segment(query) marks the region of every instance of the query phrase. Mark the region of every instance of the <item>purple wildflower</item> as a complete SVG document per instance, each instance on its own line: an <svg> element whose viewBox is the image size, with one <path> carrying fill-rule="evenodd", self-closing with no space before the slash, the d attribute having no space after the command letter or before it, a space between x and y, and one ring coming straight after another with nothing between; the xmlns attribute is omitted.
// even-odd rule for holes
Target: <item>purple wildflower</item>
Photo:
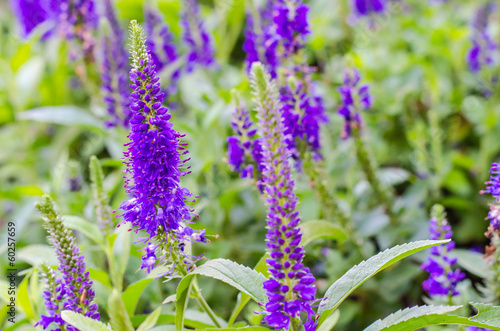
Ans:
<svg viewBox="0 0 500 331"><path fill-rule="evenodd" d="M81 46L84 59L88 62L93 62L94 58L95 39L93 35L98 25L98 17L93 0L61 0L61 9L59 29L64 36L69 40L76 40ZM72 51L71 58L75 58L79 55Z"/></svg>
<svg viewBox="0 0 500 331"><path fill-rule="evenodd" d="M338 113L344 117L345 119L344 129L341 137L345 139L351 136L352 128L361 125L361 117L358 110L367 110L372 106L373 100L369 90L369 85L365 84L358 87L361 79L357 69L353 69L351 70L346 70L344 74L344 84L338 88L341 98L341 105L339 108Z"/></svg>
<svg viewBox="0 0 500 331"><path fill-rule="evenodd" d="M454 241L450 241L447 245L436 246L431 248L431 255L427 257L426 262L422 264L421 268L430 274L428 279L422 283L424 289L431 297L436 296L447 296L451 297L460 294L456 288L458 283L465 278L465 274L459 268L453 269L458 259L450 257L447 254L454 249L455 245ZM450 239L453 234L451 228L446 219L446 215L443 207L439 205L435 205L432 210L432 217L430 221L430 226L429 230L431 234L431 240L437 240Z"/></svg>
<svg viewBox="0 0 500 331"><path fill-rule="evenodd" d="M495 199L494 198L494 203L490 204L490 211L488 215L490 220L490 224L494 230L498 230L500 227L500 167L500 163L493 163L490 170L490 180L486 182L486 190L480 191L481 194L487 193L492 195Z"/></svg>
<svg viewBox="0 0 500 331"><path fill-rule="evenodd" d="M104 97L104 101L109 117L106 123L107 127L121 126L128 128L131 115L129 97L128 75L129 67L128 54L125 48L125 39L124 32L117 19L115 13L111 0L104 0L105 10L105 16L110 24L111 30L109 34L104 36L102 42L102 83L101 87Z"/></svg>
<svg viewBox="0 0 500 331"><path fill-rule="evenodd" d="M16 16L19 25L21 29L21 33L24 38L29 37L33 30L43 23L47 24L47 29L45 29L45 36L50 33L51 29L55 26L57 17L59 15L60 7L58 0L41 1L37 0L10 0L11 6Z"/></svg>
<svg viewBox="0 0 500 331"><path fill-rule="evenodd" d="M490 2L485 5L479 7L472 22L472 35L471 37L472 45L467 54L466 58L471 72L476 73L480 72L484 66L490 67L495 63L497 55L498 45L493 40L489 34L488 29L489 16L495 11L496 5L494 2Z"/></svg>
<svg viewBox="0 0 500 331"><path fill-rule="evenodd" d="M64 287L52 293L63 301L62 308L65 310L70 310L79 313L96 320L100 319L97 304L92 303L95 293L92 288L93 283L86 268L84 257L80 252L73 233L64 226L61 216L55 210L54 202L47 194L36 206L43 216L45 221L44 226L48 231L51 242L54 247L59 263L58 269L62 275L62 280L60 284ZM68 324L67 330L72 331L78 330ZM47 323L47 316L39 323Z"/></svg>
<svg viewBox="0 0 500 331"><path fill-rule="evenodd" d="M306 312L308 316L307 326L311 328L314 323L310 322L314 314L311 305L316 293L315 280L309 269L302 262L304 255L304 248L300 245L302 234L299 227L300 218L296 209L298 198L293 192L294 182L291 177L290 152L285 143L286 135L280 111L280 106L274 84L261 63L255 63L251 71L252 85L256 99L260 134L262 138L262 149L264 168L263 172L264 192L269 210L267 220L268 232L266 236L266 240L270 258L266 260L271 276L263 284L269 299L265 306L265 320L269 325L278 329L284 328L288 329L292 320L299 318L301 312Z"/></svg>
<svg viewBox="0 0 500 331"><path fill-rule="evenodd" d="M185 9L182 15L181 23L183 28L183 39L188 48L186 60L186 71L191 72L197 64L202 66L209 67L215 63L214 54L215 52L212 43L212 39L205 27L204 21L202 19L199 7L196 0L186 0L182 2L185 4Z"/></svg>
<svg viewBox="0 0 500 331"><path fill-rule="evenodd" d="M260 62L265 64L267 69L271 73L272 78L276 78L277 72L276 72L279 61L278 50L279 38L276 33L276 29L273 23L272 16L272 10L268 10L272 7L272 1L269 0L264 8L259 10L259 15L247 14L247 18L245 32L245 40L243 44L243 49L246 53L246 67L249 72L254 62Z"/></svg>
<svg viewBox="0 0 500 331"><path fill-rule="evenodd" d="M160 71L172 64L178 59L178 51L171 32L163 17L155 10L149 6L146 6L145 11L145 32L148 36L147 47L149 49L152 59L156 66L157 71ZM174 94L178 88L176 82L180 76L180 68L172 71L170 78L169 87L164 91L168 96Z"/></svg>
<svg viewBox="0 0 500 331"><path fill-rule="evenodd" d="M146 241L156 236L159 241L167 239L169 244L189 240L187 236L186 227L183 223L190 221L193 209L186 204L188 201L193 202L195 197L189 190L180 186L180 177L190 173L184 170L190 169L185 164L189 159L181 158L189 152L185 149L186 143L181 142L183 135L173 129L168 109L162 106L165 95L161 89L155 66L150 52L146 47L146 41L142 30L135 20L131 23L132 54L133 64L130 74L131 88L134 90L130 97L133 116L130 122L129 142L125 144L128 149L124 154L124 162L127 166L125 181L126 192L130 194L132 198L123 202L120 207L123 211L124 222L131 223L136 232L143 230L147 232L149 236ZM150 272L151 268L152 247L148 245L146 252L146 265L143 258L143 266Z"/></svg>
<svg viewBox="0 0 500 331"><path fill-rule="evenodd" d="M298 52L299 49L303 48L306 36L310 33L309 27L309 23L307 19L307 15L310 7L299 0L290 1L278 0L274 7L274 23L276 27L276 33L281 39L280 43L283 47L283 56L287 57Z"/></svg>
<svg viewBox="0 0 500 331"><path fill-rule="evenodd" d="M256 138L257 129L253 128L253 123L250 118L249 112L240 103L236 95L237 104L233 122L231 124L234 130L237 135L228 137L227 139L228 145L228 163L233 171L240 173L242 178L254 178L258 181L261 176L261 171L263 170L262 159L261 142L259 138Z"/></svg>
<svg viewBox="0 0 500 331"><path fill-rule="evenodd" d="M41 265L42 271L42 278L44 278L46 283L46 289L42 295L46 309L47 309L48 315L41 315L41 319L35 324L35 327L39 325L44 329L46 329L53 323L54 323L60 326L64 325L64 321L61 317L61 303L65 294L65 290L62 278L57 278L55 272L51 268L44 264Z"/></svg>

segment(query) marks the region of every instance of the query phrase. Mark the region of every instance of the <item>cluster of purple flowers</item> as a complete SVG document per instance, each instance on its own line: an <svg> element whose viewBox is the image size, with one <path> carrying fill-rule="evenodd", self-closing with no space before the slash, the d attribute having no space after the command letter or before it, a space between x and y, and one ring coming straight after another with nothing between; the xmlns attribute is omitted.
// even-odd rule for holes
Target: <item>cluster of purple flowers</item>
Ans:
<svg viewBox="0 0 500 331"><path fill-rule="evenodd" d="M104 101L109 117L106 123L108 127L118 126L128 127L131 114L130 110L128 78L129 66L128 52L125 48L125 34L118 21L111 0L104 0L105 11L105 15L110 25L110 32L102 38L102 76L101 74L102 83L101 87L104 97Z"/></svg>
<svg viewBox="0 0 500 331"><path fill-rule="evenodd" d="M494 230L498 230L500 227L500 167L500 163L493 163L490 170L491 175L489 181L486 182L486 189L479 192L482 194L487 193L492 195L495 199L493 204L490 204L490 211L488 217L490 221L490 225Z"/></svg>
<svg viewBox="0 0 500 331"><path fill-rule="evenodd" d="M125 153L124 162L127 166L127 174L125 181L126 192L130 194L132 198L123 202L120 207L123 211L124 221L132 224L136 232L143 230L147 232L149 236L146 241L162 233L172 241L193 240L207 242L203 232L196 233L184 224L190 220L193 209L186 202L193 202L195 197L189 190L180 186L180 177L189 173L188 168L185 164L189 159L182 159L188 152L185 147L186 143L181 142L183 135L173 129L168 109L162 106L165 95L161 89L155 66L150 52L146 47L146 41L141 29L134 20L131 25L132 55L133 65L130 73L131 87L134 92L130 95L132 116L130 123L129 141L126 145L128 149ZM156 248L148 244L142 266L150 272Z"/></svg>
<svg viewBox="0 0 500 331"><path fill-rule="evenodd" d="M358 69L352 69L350 70L346 70L344 74L343 85L338 88L341 98L341 104L338 111L339 114L344 117L345 121L342 137L345 139L351 136L352 131L354 127L361 127L362 121L359 111L369 109L373 103L373 98L370 93L369 85L367 84L359 85L361 78Z"/></svg>
<svg viewBox="0 0 500 331"><path fill-rule="evenodd" d="M214 54L215 52L213 47L211 38L202 19L199 6L196 0L186 0L182 2L185 6L184 12L182 15L181 25L183 26L183 40L188 48L186 59L186 68L188 72L192 71L197 64L206 67L212 66L215 62Z"/></svg>
<svg viewBox="0 0 500 331"><path fill-rule="evenodd" d="M472 22L472 33L471 37L472 45L467 54L467 61L471 72L476 73L480 72L484 66L491 66L496 62L498 50L498 46L491 37L488 31L489 21L490 16L495 10L497 5L493 2L488 2L488 3L479 7Z"/></svg>
<svg viewBox="0 0 500 331"><path fill-rule="evenodd" d="M448 253L454 249L455 245L454 241L450 241L447 245L436 246L431 248L431 255L427 257L426 262L422 264L421 268L430 274L428 279L423 282L423 288L431 297L436 296L448 296L450 297L458 295L457 284L465 278L465 274L458 268L452 269L457 262L457 258L449 257ZM451 228L446 219L446 215L443 207L439 205L434 205L432 212L432 217L430 221L430 226L429 230L431 234L431 240L437 240L450 239L453 234Z"/></svg>
<svg viewBox="0 0 500 331"><path fill-rule="evenodd" d="M57 19L60 13L60 1L58 0L39 1L35 0L10 0L12 9L16 14L23 38L29 37L33 30L45 22L46 28L44 31L46 37L54 27Z"/></svg>
<svg viewBox="0 0 500 331"><path fill-rule="evenodd" d="M359 18L360 17L365 17L376 14L383 14L387 7L387 0L351 0L352 6L352 11L354 16Z"/></svg>
<svg viewBox="0 0 500 331"><path fill-rule="evenodd" d="M300 316L300 312L307 312L308 320L305 326L307 331L316 328L313 319L314 313L311 306L316 294L315 279L309 270L302 262L304 255L304 248L300 244L302 236L299 225L300 219L296 207L298 199L294 192L294 182L291 176L290 152L285 143L286 136L280 109L280 105L275 88L270 76L259 62L252 66L252 84L258 108L259 129L262 139L263 175L264 193L269 210L267 217L267 229L266 241L270 257L267 261L271 277L263 284L269 299L265 306L265 320L269 325L278 329L284 328L288 329L291 323Z"/></svg>
<svg viewBox="0 0 500 331"><path fill-rule="evenodd" d="M235 117L231 124L236 134L227 138L228 146L228 163L233 171L240 173L242 178L255 178L259 184L260 182L260 175L263 169L262 158L262 152L261 139L256 137L257 129L253 128L253 124L248 111L245 107L238 102L235 113Z"/></svg>
<svg viewBox="0 0 500 331"><path fill-rule="evenodd" d="M70 310L84 315L93 319L100 320L100 315L97 310L98 306L93 301L95 294L92 288L93 283L89 277L89 273L86 269L84 257L80 252L73 233L64 226L61 216L56 213L53 200L48 196L44 196L41 202L36 204L37 208L44 217L45 222L44 225L48 232L51 242L54 247L59 263L58 269L61 273L61 277L57 278L54 273L45 268L45 273L47 281L48 289L43 295L48 313L48 315L42 315L40 320L37 324L46 329L53 323L60 325L65 324L60 315L61 310ZM66 325L66 329L70 331L77 331L77 329L70 325Z"/></svg>
<svg viewBox="0 0 500 331"><path fill-rule="evenodd" d="M247 27L245 31L245 40L243 48L247 54L246 65L249 70L254 62L262 62L273 78L278 78L278 73L284 77L278 81L285 83L279 89L282 108L281 111L287 135L287 145L296 161L296 165L300 170L300 160L304 153L312 153L316 158L320 158L320 142L319 135L320 125L328 121L324 108L322 98L315 93L315 86L311 76L315 69L305 65L297 65L292 58L300 55L300 51L304 46L307 36L310 32L310 27L307 17L310 8L300 0L288 1L279 0L266 2L266 6L247 15Z"/></svg>

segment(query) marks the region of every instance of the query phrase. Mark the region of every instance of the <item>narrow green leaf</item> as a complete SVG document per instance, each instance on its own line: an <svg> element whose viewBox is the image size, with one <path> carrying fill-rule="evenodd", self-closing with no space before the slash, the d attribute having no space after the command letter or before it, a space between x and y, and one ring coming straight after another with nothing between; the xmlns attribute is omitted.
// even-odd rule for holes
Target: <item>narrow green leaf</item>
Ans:
<svg viewBox="0 0 500 331"><path fill-rule="evenodd" d="M90 268L88 269L90 277L92 280L100 282L100 283L109 288L112 289L112 286L107 272L97 269Z"/></svg>
<svg viewBox="0 0 500 331"><path fill-rule="evenodd" d="M411 331L434 325L447 325L451 324L472 326L500 331L500 307L481 303L471 303L478 309L478 313L475 317L468 318L455 315L451 315L445 314L457 309L462 306L441 307L425 306L409 308L390 315L383 320L379 320L368 327L364 331L377 331L381 330L388 331Z"/></svg>
<svg viewBox="0 0 500 331"><path fill-rule="evenodd" d="M410 255L427 248L443 244L449 242L449 240L434 241L428 240L424 240L401 245L386 250L355 266L349 270L329 288L325 294L325 298L321 302L318 311L319 317L319 325L321 325L330 314L356 289L368 279L377 273L394 263Z"/></svg>
<svg viewBox="0 0 500 331"><path fill-rule="evenodd" d="M20 284L19 287L18 294L18 298L19 304L23 310L29 320L34 320L35 317L33 309L31 303L30 299L31 295L28 292L28 284L31 274L31 273L27 275L26 276Z"/></svg>
<svg viewBox="0 0 500 331"><path fill-rule="evenodd" d="M111 330L103 323L80 314L72 311L64 310L61 314L62 319L69 324L77 328L81 331L107 331Z"/></svg>
<svg viewBox="0 0 500 331"><path fill-rule="evenodd" d="M63 221L64 225L70 229L75 230L80 232L88 238L100 245L103 245L104 241L104 238L98 226L80 217L76 216L68 215L63 215Z"/></svg>
<svg viewBox="0 0 500 331"><path fill-rule="evenodd" d="M104 125L101 121L83 109L73 106L66 105L64 106L54 106L34 108L23 112L17 113L16 118L18 120L30 120L39 122L50 123L65 125L74 125L82 127L96 129L100 131L104 131Z"/></svg>
<svg viewBox="0 0 500 331"><path fill-rule="evenodd" d="M141 295L144 290L153 280L153 279L146 278L138 281L128 286L122 294L122 299L125 305L128 316L133 316L138 302Z"/></svg>
<svg viewBox="0 0 500 331"><path fill-rule="evenodd" d="M315 220L302 223L300 226L303 233L302 240L301 244L305 246L314 240L319 239L329 239L336 240L342 243L347 238L347 234L343 228L337 225L327 221L321 220Z"/></svg>
<svg viewBox="0 0 500 331"><path fill-rule="evenodd" d="M118 290L114 289L110 296L108 300L108 313L110 317L110 324L114 330L127 331L134 331L130 318L126 310L125 305L120 294Z"/></svg>
<svg viewBox="0 0 500 331"><path fill-rule="evenodd" d="M339 310L335 310L325 321L325 322L320 325L317 329L317 331L329 331L333 330L333 329L339 320L340 316L340 314Z"/></svg>
<svg viewBox="0 0 500 331"><path fill-rule="evenodd" d="M428 321L438 316L457 310L463 306L417 306L400 310L390 315L382 320L378 320L366 328L364 331L393 330L403 331L404 330L411 330L407 327L410 326L415 325L415 322L419 322Z"/></svg>
<svg viewBox="0 0 500 331"><path fill-rule="evenodd" d="M57 258L54 252L53 248L47 245L33 244L35 245L29 245L22 248L18 251L18 259L26 262L33 266L35 266L45 262L50 265L54 265L58 264Z"/></svg>
<svg viewBox="0 0 500 331"><path fill-rule="evenodd" d="M136 331L144 331L148 330L152 328L157 324L159 317L161 313L162 308L161 306L147 316L143 323L138 327Z"/></svg>
<svg viewBox="0 0 500 331"><path fill-rule="evenodd" d="M207 317L198 311L194 312L188 309L185 313L185 317L184 321L185 327L189 328L198 329L213 328L214 326L212 321ZM176 314L161 314L158 319L157 325L171 324L175 324ZM134 326L138 326L145 321L145 319L150 315L139 314L141 315L136 315L131 318L132 322ZM196 318L202 316L204 318ZM207 320L205 322L205 316Z"/></svg>
<svg viewBox="0 0 500 331"><path fill-rule="evenodd" d="M175 322L177 331L182 331L184 326L184 314L186 310L188 302L189 295L194 279L194 275L191 273L182 279L179 283L176 293L176 317Z"/></svg>

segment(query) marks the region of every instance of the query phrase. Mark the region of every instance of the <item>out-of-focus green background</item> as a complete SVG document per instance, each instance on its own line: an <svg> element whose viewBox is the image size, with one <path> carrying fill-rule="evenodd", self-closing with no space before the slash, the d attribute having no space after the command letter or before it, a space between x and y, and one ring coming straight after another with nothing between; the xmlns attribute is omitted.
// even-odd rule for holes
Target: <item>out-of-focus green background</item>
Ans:
<svg viewBox="0 0 500 331"><path fill-rule="evenodd" d="M466 250L484 247L489 197L479 195L492 161L496 161L500 153L500 113L497 90L489 99L484 97L482 88L497 68L478 76L469 72L465 58L470 42L470 22L479 1L453 1L435 5L419 0L392 1L389 13L370 22L362 21L353 27L345 23L350 10L347 0L310 0L310 20L313 28L306 45L307 61L318 68L315 78L326 105L330 122L322 128L322 142L329 189L339 195L342 207L350 214L362 247L360 253L328 240L308 244L306 261L318 279L317 285L321 293L351 266L394 243L391 238L395 232L407 241L428 238L427 224L430 207L436 202L446 206L458 248ZM55 259L40 218L32 206L44 192L50 193L63 214L81 217L89 222L96 222L89 184L88 162L91 155L99 156L107 176L105 183L114 209L126 198L123 187L121 158L127 133L124 129L105 130L103 124L104 107L98 89L88 94L77 77L64 40L58 37L42 41L36 34L28 39L20 39L16 19L4 0L0 6L0 226L14 220L17 230L17 267L33 277L20 296L29 292L33 318L44 312L40 286L30 268L43 261ZM234 87L242 92L250 109L253 105L243 64L245 55L242 49L246 5L243 0L201 1L205 24L213 34L218 64L216 68L182 75L177 94L170 99L175 130L185 133L190 152L192 173L181 182L199 197L195 207L199 217L195 226L220 237L207 244L196 244L195 251L209 258L228 258L253 268L265 250L265 209L263 200L253 185L230 171L225 161L226 137L232 134L230 123L234 107L229 93ZM339 100L336 88L341 84L343 68L348 64L357 66L365 82L370 83L375 100L373 108L364 114L364 138L377 162L381 181L395 187L397 194L396 207L400 214L400 227L387 229L387 221L357 163L351 141L341 139L342 120L336 112ZM357 330L400 308L422 303L421 282L427 277L419 268L420 258L406 260L368 282L340 308L339 330ZM227 319L236 299L236 291L213 280L202 280L203 293L218 314ZM320 204L305 175L296 172L296 191L300 198L300 214L304 222L321 218ZM150 283L141 297L135 314L150 312L169 295L174 293L175 282L164 284L159 280ZM76 232L92 276L98 280L103 257L84 233ZM181 0L159 0L158 4L180 45L179 13ZM123 28L132 18L142 22L142 0L120 0L116 2ZM125 283L130 284L144 277L139 269L142 244L132 245ZM474 286L480 286L482 280L472 272L480 260L474 255L462 265ZM259 323L258 306L250 304L239 319ZM98 303L105 308L108 292L105 285L95 281ZM0 302L4 299L6 259L0 258ZM16 327L20 330L32 330L30 315L20 310L18 318L29 317ZM492 17L491 28L494 39L500 43L500 33L497 13ZM1 256L5 255L6 230L1 232ZM81 181L81 190L70 191L70 181ZM478 295L467 289L459 300L466 300ZM5 321L4 308L0 308L0 327ZM55 107L42 113L32 110L40 107ZM164 310L174 309L166 304Z"/></svg>

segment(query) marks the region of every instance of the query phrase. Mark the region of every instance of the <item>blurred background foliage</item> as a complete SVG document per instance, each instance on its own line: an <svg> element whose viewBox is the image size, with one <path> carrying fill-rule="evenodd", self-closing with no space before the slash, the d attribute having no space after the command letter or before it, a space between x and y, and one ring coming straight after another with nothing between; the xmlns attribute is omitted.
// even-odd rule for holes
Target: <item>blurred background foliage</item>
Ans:
<svg viewBox="0 0 500 331"><path fill-rule="evenodd" d="M497 91L488 99L483 94L484 78L470 74L464 57L470 45L468 28L478 1L456 1L435 5L419 0L392 1L389 13L350 27L345 21L350 10L348 0L310 0L312 29L306 48L310 64L317 67L316 77L331 120L321 131L328 189L336 192L356 231L355 245L322 240L307 246L307 264L313 267L320 292L356 263L396 243L426 238L430 206L438 202L446 207L464 270L475 286L482 285L476 268L481 264L480 254L468 250L483 250L489 199L478 194L488 177L489 165L500 156L500 105ZM17 268L21 270L19 282L31 275L28 287L18 296L30 294L33 317L44 312L40 286L32 268L42 261L55 259L33 204L44 191L53 196L62 213L95 222L94 208L90 190L88 166L90 155L96 155L102 161L106 177L105 184L114 209L124 200L122 154L127 132L122 129L105 130L103 124L104 107L98 90L87 91L75 74L74 64L67 57L68 47L61 38L53 38L42 42L36 33L26 40L19 37L18 27L7 2L3 0L0 6L0 227L15 220L17 229ZM207 26L214 36L218 63L214 70L199 70L182 76L177 94L169 99L175 129L186 134L193 173L183 178L183 184L200 196L195 206L199 218L195 227L220 236L208 244L195 244L195 252L210 258L228 258L253 268L265 250L265 206L255 187L231 172L225 161L226 137L232 134L230 123L234 107L229 93L234 88L240 90L252 108L248 81L243 66L245 55L242 50L245 7L244 0L200 1ZM364 115L364 137L378 165L380 180L394 187L397 193L395 204L400 220L399 227L388 226L388 218L377 204L357 162L351 141L341 139L342 119L336 114L339 98L336 89L341 83L343 68L349 64L355 64L371 87L375 100L374 107ZM369 281L340 307L339 330L357 330L400 308L422 303L421 282L427 277L419 268L423 255L405 261ZM80 230L76 233L93 277L99 305L105 307L109 291L101 282L104 256ZM229 318L237 294L233 288L203 278L202 285L204 295L220 317ZM305 174L295 173L303 222L319 219L323 216L317 199ZM175 283L149 282L139 302L136 314L149 313L175 290ZM157 0L158 5L180 43L179 14L182 0ZM123 28L132 18L142 22L143 0L116 0ZM140 267L140 245L132 244L124 284L132 284L145 276L135 271ZM258 306L251 303L240 317L257 324L261 318ZM23 310L25 325L17 325L17 329L31 330L30 314ZM495 15L492 24L496 41L500 42L499 18ZM5 279L6 259L0 259L0 278ZM478 294L465 290L459 300L467 300ZM28 111L40 107L53 107L42 114ZM5 300L6 284L2 279L0 300ZM191 311L191 318L207 319L200 313ZM127 245L120 245L115 252L118 256ZM6 317L0 308L0 327ZM3 257L7 248L3 243L0 249ZM6 231L1 232L2 243L6 241ZM174 309L167 304L164 311Z"/></svg>

